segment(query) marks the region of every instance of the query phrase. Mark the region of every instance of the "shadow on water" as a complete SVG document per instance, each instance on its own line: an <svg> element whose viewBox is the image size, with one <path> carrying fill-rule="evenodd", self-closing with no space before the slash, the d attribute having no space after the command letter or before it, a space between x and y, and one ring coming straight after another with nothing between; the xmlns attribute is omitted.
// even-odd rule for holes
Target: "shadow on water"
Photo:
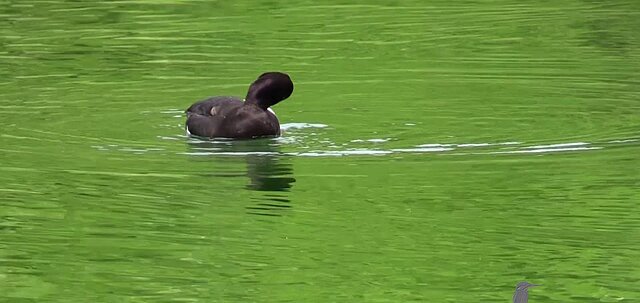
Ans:
<svg viewBox="0 0 640 303"><path fill-rule="evenodd" d="M277 145L270 139L248 140L210 140L190 139L188 143L189 153L197 155L199 159L206 159L206 161L234 162L246 164L246 170L242 173L222 174L218 173L205 175L219 177L236 177L241 174L245 174L248 178L248 183L245 188L261 193L260 197L250 198L257 203L247 207L247 213L268 216L282 216L282 210L291 208L290 201L288 194L296 180L293 176L293 169L290 158L282 156Z"/></svg>

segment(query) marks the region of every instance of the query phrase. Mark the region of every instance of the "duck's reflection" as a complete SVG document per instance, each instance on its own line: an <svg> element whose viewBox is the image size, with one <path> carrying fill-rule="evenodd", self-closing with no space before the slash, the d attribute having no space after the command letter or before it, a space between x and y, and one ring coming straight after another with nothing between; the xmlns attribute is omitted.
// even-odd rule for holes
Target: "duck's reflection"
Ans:
<svg viewBox="0 0 640 303"><path fill-rule="evenodd" d="M254 205L246 207L248 213L269 216L280 216L283 210L291 207L287 193L292 187L296 180L293 176L293 169L289 158L280 155L279 146L271 139L209 141L205 140L189 139L188 144L190 154L201 156L208 159L219 161L245 162L248 181L246 188L250 190L264 192L257 198ZM233 176L228 174L213 173L214 176Z"/></svg>
<svg viewBox="0 0 640 303"><path fill-rule="evenodd" d="M291 163L277 156L271 155L257 156L253 155L245 158L247 165L247 175L251 182L246 186L250 189L261 191L288 191L296 180L292 176L293 171L292 168Z"/></svg>
<svg viewBox="0 0 640 303"><path fill-rule="evenodd" d="M292 177L293 173L292 165L289 160L280 155L278 146L271 140L267 139L258 139L256 140L241 140L209 141L189 140L189 149L192 154L198 154L216 158L225 161L229 161L229 159L243 159L246 163L247 170L246 173L250 181L246 188L259 191L289 191L296 179Z"/></svg>

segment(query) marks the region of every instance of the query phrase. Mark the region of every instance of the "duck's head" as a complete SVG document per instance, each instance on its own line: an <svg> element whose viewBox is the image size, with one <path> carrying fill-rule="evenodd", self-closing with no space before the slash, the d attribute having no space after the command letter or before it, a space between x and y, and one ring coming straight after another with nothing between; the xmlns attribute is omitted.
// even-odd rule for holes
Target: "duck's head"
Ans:
<svg viewBox="0 0 640 303"><path fill-rule="evenodd" d="M294 86L290 78L287 74L279 72L268 72L261 75L253 82L249 88L246 98L246 103L254 104L266 110L268 108L287 98L292 94Z"/></svg>

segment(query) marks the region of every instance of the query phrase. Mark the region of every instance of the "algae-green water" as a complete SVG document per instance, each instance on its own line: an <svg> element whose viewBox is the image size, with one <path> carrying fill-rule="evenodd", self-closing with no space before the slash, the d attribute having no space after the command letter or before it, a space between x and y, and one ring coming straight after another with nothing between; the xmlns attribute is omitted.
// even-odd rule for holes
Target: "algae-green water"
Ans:
<svg viewBox="0 0 640 303"><path fill-rule="evenodd" d="M638 1L305 1L68 1L0 0L0 302L510 302L517 281L543 284L529 291L529 302L640 302L640 6ZM244 95L249 84L262 72L275 70L289 73L295 84L293 96L274 107L284 130L281 138L245 141L201 140L184 135L184 108L211 95Z"/></svg>

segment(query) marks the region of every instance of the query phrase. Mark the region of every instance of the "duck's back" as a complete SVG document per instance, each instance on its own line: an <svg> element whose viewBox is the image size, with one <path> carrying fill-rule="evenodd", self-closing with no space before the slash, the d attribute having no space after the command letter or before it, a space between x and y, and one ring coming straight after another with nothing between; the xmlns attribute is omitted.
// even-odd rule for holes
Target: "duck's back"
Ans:
<svg viewBox="0 0 640 303"><path fill-rule="evenodd" d="M247 138L266 136L276 136L280 134L280 126L276 116L272 113L252 105L246 105L240 98L224 96L222 97L213 97L196 103L192 105L186 110L187 116L187 131L191 134L204 137Z"/></svg>

